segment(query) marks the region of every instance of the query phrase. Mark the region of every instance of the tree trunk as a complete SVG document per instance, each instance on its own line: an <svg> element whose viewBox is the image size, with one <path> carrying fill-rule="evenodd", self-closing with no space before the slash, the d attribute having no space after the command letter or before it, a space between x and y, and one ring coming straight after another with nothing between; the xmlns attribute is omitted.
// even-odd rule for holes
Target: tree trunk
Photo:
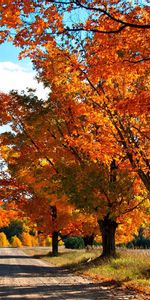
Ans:
<svg viewBox="0 0 150 300"><path fill-rule="evenodd" d="M84 236L83 238L85 247L90 246L94 245L93 244L94 238L94 234L93 234L89 236Z"/></svg>
<svg viewBox="0 0 150 300"><path fill-rule="evenodd" d="M52 219L52 256L58 256L58 232L55 228L57 219L57 207L55 205L51 205L50 207L49 205L50 210L50 214Z"/></svg>
<svg viewBox="0 0 150 300"><path fill-rule="evenodd" d="M58 232L56 231L55 230L52 234L52 256L58 256Z"/></svg>
<svg viewBox="0 0 150 300"><path fill-rule="evenodd" d="M115 235L116 229L118 225L116 221L109 219L109 217L107 216L103 219L105 220L100 220L98 221L100 229L102 236L102 243L103 251L101 256L104 257L116 257L115 239Z"/></svg>

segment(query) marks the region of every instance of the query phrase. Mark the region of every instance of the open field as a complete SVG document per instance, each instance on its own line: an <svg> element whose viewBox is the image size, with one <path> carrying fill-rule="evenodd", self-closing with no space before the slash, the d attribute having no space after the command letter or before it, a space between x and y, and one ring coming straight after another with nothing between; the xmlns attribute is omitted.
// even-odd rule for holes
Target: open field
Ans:
<svg viewBox="0 0 150 300"><path fill-rule="evenodd" d="M112 281L112 283L126 287L136 289L140 291L144 291L146 294L150 293L150 250L134 250L122 249L118 250L118 258L107 261L99 262L93 259L98 257L100 253L99 249L89 251L85 250L66 251L66 249L62 250L61 251L58 257L52 257L47 255L48 251L48 248L33 248L23 250L29 255L34 256L38 258L56 266L64 266L70 268L77 273L82 275L89 276L98 280L105 280Z"/></svg>

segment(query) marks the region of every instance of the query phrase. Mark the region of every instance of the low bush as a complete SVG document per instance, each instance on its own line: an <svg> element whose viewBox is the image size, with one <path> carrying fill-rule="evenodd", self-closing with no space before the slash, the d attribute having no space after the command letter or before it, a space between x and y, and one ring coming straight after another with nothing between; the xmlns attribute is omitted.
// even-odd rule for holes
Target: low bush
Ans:
<svg viewBox="0 0 150 300"><path fill-rule="evenodd" d="M38 237L31 235L32 245L32 247L36 247L39 246L38 239Z"/></svg>
<svg viewBox="0 0 150 300"><path fill-rule="evenodd" d="M61 241L60 239L58 245L60 246L64 246L64 242L61 238Z"/></svg>
<svg viewBox="0 0 150 300"><path fill-rule="evenodd" d="M23 245L26 246L27 246L31 247L32 245L32 237L29 233L25 232L23 232L21 236L21 240Z"/></svg>
<svg viewBox="0 0 150 300"><path fill-rule="evenodd" d="M84 247L84 241L82 237L69 237L64 239L64 244L66 248L71 249L83 249Z"/></svg>
<svg viewBox="0 0 150 300"><path fill-rule="evenodd" d="M0 247L8 247L9 245L9 241L7 239L6 235L2 232L0 232Z"/></svg>
<svg viewBox="0 0 150 300"><path fill-rule="evenodd" d="M16 236L13 236L11 239L11 243L12 247L17 248L18 247L22 247L22 243L20 239Z"/></svg>
<svg viewBox="0 0 150 300"><path fill-rule="evenodd" d="M52 246L52 238L49 236L47 236L45 240L45 246L49 247Z"/></svg>

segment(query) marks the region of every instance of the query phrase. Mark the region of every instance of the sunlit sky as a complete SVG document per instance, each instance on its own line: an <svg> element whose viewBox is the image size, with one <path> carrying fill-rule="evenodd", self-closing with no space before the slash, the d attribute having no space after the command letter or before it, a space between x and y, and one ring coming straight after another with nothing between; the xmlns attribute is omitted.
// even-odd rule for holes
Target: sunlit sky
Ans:
<svg viewBox="0 0 150 300"><path fill-rule="evenodd" d="M44 99L46 98L48 93L48 89L44 89L42 83L38 83L36 79L35 78L36 73L33 69L30 59L28 59L18 60L19 49L13 46L11 43L7 42L8 43L1 44L0 47L0 92L4 92L8 93L10 90L14 89L20 91L24 90L27 88L34 88L38 91L36 93L38 97Z"/></svg>

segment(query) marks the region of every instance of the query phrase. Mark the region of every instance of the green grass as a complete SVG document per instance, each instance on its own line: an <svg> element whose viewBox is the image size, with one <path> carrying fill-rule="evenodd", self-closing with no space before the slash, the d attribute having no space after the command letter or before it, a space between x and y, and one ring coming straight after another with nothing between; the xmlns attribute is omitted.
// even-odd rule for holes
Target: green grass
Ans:
<svg viewBox="0 0 150 300"><path fill-rule="evenodd" d="M86 263L88 260L92 258L93 259L97 257L98 253L93 251L94 252L89 253L84 251L84 250L68 252L60 253L61 254L57 257L43 257L43 261L44 260L57 266L72 267L79 267L82 263Z"/></svg>
<svg viewBox="0 0 150 300"><path fill-rule="evenodd" d="M40 249L37 248L33 249L25 249L24 252L29 255L36 257L34 258L39 258L47 262L56 266L59 266L71 268L77 268L81 267L82 263L86 263L88 260L95 259L100 253L100 251L98 250L87 251L83 249L81 250L71 250L65 249L61 251L57 257L53 257L50 255L48 255L48 251L43 248L44 249Z"/></svg>
<svg viewBox="0 0 150 300"><path fill-rule="evenodd" d="M122 249L118 251L118 258L110 260L102 260L96 259L100 254L101 250L94 250L88 251L84 250L68 251L63 250L58 257L47 256L47 251L43 249L37 250L30 250L26 249L25 252L30 255L35 255L36 257L56 266L62 266L67 267L72 269L70 270L77 272L81 274L87 275L99 280L113 280L118 284L139 289L140 291L150 292L150 250L132 250Z"/></svg>
<svg viewBox="0 0 150 300"><path fill-rule="evenodd" d="M109 273L111 277L112 275L117 280L122 279L120 280L129 279L133 279L147 278L148 276L148 268L150 271L150 251L134 250L123 250L119 252L119 258L115 259L113 259L108 263L100 265L99 268L97 265L95 268L91 268L91 271L96 272L101 272L101 274L106 275Z"/></svg>

